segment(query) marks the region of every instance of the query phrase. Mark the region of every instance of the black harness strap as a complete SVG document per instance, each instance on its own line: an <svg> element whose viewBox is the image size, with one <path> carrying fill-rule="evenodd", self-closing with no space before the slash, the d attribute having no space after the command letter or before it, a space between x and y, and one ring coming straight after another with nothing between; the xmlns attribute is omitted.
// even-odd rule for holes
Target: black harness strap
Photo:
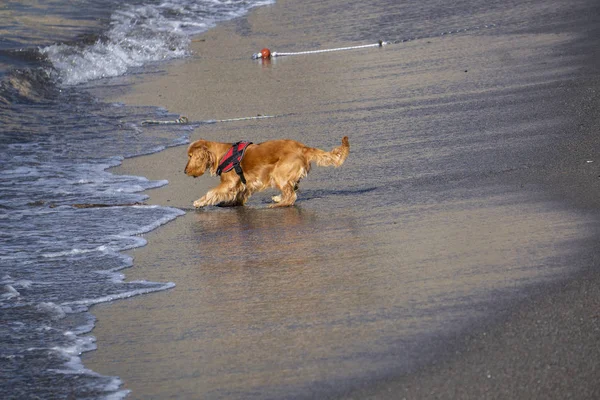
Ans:
<svg viewBox="0 0 600 400"><path fill-rule="evenodd" d="M217 170L217 175L221 175L221 173L230 171L231 169L235 170L243 184L246 184L246 180L243 174L243 172L240 164L245 152L246 148L253 142L245 141L241 141L234 144L222 158L219 163Z"/></svg>

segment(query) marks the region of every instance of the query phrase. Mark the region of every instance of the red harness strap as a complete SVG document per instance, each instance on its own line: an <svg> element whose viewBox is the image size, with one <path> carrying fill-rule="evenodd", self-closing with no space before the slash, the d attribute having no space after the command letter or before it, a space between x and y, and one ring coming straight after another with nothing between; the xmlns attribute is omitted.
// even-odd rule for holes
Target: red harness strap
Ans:
<svg viewBox="0 0 600 400"><path fill-rule="evenodd" d="M219 163L217 170L217 175L221 175L221 173L231 171L229 170L234 169L241 179L242 183L247 184L240 164L243 157L246 149L253 142L245 141L241 141L234 144L222 158Z"/></svg>

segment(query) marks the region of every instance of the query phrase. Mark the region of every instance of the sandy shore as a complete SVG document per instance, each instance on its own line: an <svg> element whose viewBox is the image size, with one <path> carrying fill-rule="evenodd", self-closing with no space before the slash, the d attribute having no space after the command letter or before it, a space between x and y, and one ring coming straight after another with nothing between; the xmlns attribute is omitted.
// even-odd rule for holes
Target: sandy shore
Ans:
<svg viewBox="0 0 600 400"><path fill-rule="evenodd" d="M597 68L581 66L580 49L563 50L579 39L575 29L533 33L519 26L479 29L373 49L316 56L273 59L269 64L248 59L263 47L281 51L354 45L358 35L373 43L380 37L357 21L384 20L386 4L367 8L344 6L335 0L309 2L284 0L218 27L193 41L194 58L176 62L162 76L146 76L118 100L131 105L158 105L197 121L268 114L282 117L199 126L190 137L230 142L246 138L256 142L283 137L294 138L322 148L333 148L345 133L351 137L352 154L340 170L315 170L307 180L297 207L273 211L264 209L269 196L255 196L247 209L193 211L147 235L148 246L132 251L135 261L126 278L176 282L176 289L94 307L98 350L83 356L85 366L102 374L120 376L133 398L288 398L293 397L404 398L598 398L600 394L600 278L596 245L600 192L597 129ZM149 203L189 209L192 202L216 184L213 177L194 179L184 176L185 147L175 147L156 154L127 160L113 172L169 180L168 186L148 192ZM416 135L402 143L400 159L427 160L426 174L399 184L373 167L379 148L410 131ZM448 312L425 318L432 304L447 301ZM436 170L455 170L455 174L435 179ZM497 21L504 13L497 11L479 17ZM408 174L409 162L400 161L398 175ZM449 132L429 139L432 127ZM397 308L426 310L416 316ZM462 143L461 129L475 132ZM513 9L509 17L532 10ZM458 154L442 161L436 161L445 153ZM376 204L391 193L396 199ZM434 277L435 285L422 284ZM527 138L512 132L528 132Z"/></svg>

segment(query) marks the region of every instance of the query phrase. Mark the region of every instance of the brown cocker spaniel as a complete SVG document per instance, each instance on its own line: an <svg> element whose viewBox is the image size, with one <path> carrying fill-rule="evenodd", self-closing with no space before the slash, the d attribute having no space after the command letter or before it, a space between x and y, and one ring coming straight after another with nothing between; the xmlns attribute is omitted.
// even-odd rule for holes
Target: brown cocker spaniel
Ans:
<svg viewBox="0 0 600 400"><path fill-rule="evenodd" d="M331 166L338 167L343 164L349 153L349 137L343 137L341 145L328 152L317 148L312 148L294 140L274 140L256 144L247 142L223 143L200 140L191 143L188 148L188 161L184 171L188 176L197 177L203 175L207 169L211 175L220 175L221 183L192 204L197 208L211 205L230 206L243 206L252 193L270 188L280 189L281 194L272 198L275 203L269 207L292 206L297 198L296 192L299 181L307 175L313 162L320 166Z"/></svg>

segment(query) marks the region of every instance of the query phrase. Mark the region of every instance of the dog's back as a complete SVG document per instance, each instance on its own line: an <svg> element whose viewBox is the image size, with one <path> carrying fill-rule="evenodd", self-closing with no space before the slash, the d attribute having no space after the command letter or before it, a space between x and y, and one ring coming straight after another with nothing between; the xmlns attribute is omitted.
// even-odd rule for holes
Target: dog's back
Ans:
<svg viewBox="0 0 600 400"><path fill-rule="evenodd" d="M248 150L246 162L273 163L287 158L302 157L307 163L314 162L320 166L333 166L338 167L342 165L349 154L349 141L348 137L343 137L341 145L328 152L317 148L313 148L294 140L284 139L267 141L251 146Z"/></svg>

